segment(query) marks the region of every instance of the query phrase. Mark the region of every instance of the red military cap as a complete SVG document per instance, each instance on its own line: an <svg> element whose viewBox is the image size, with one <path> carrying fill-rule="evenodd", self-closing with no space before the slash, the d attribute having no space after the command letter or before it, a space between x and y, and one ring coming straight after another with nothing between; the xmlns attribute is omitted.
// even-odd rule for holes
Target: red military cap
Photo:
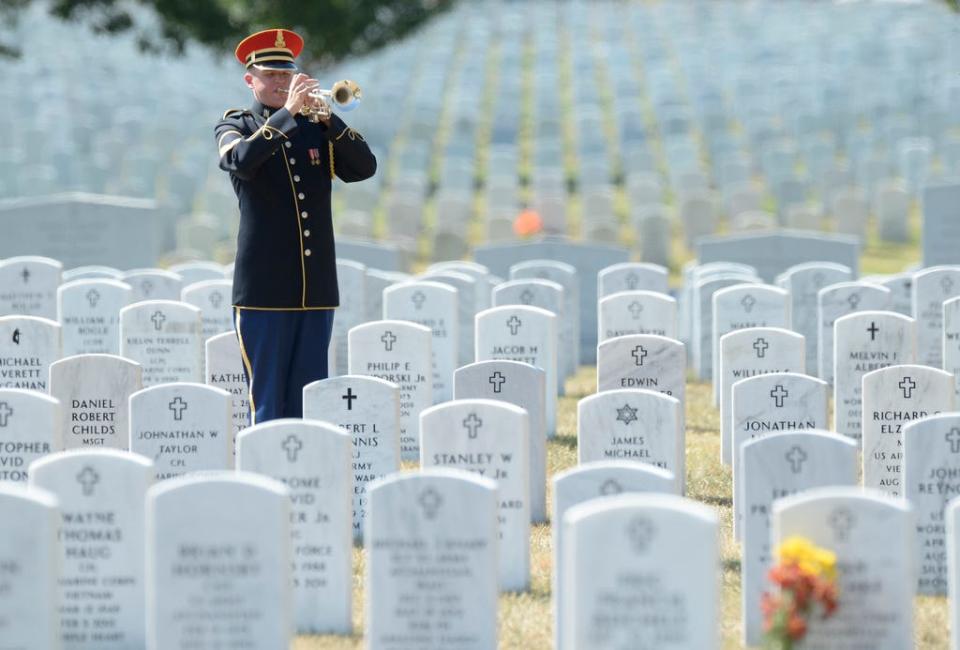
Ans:
<svg viewBox="0 0 960 650"><path fill-rule="evenodd" d="M242 40L238 45L235 51L236 58L248 69L252 66L260 68L287 69L296 69L295 59L301 52L303 48L303 38L293 31L284 29L271 29L255 33Z"/></svg>

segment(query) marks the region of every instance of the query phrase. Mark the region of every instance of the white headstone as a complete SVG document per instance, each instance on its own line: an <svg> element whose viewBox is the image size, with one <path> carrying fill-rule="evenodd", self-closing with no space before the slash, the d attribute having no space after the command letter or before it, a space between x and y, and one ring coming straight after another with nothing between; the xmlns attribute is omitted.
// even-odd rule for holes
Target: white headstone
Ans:
<svg viewBox="0 0 960 650"><path fill-rule="evenodd" d="M61 281L62 265L59 261L43 257L23 256L8 258L0 262L0 316L14 315L56 319L56 299L57 289Z"/></svg>
<svg viewBox="0 0 960 650"><path fill-rule="evenodd" d="M230 448L234 448L234 442L239 431L250 425L250 410L249 395L240 347L236 333L231 331L216 335L207 339L205 343L205 378L208 385L225 390L231 394L232 402L231 414L233 426Z"/></svg>
<svg viewBox="0 0 960 650"><path fill-rule="evenodd" d="M677 303L675 299L665 294L649 291L638 291L617 292L600 299L598 306L598 342L602 342L610 338L633 334L651 334L672 338L678 337L678 324Z"/></svg>
<svg viewBox="0 0 960 650"><path fill-rule="evenodd" d="M0 316L0 388L18 388L43 392L48 392L49 367L62 356L61 327L57 322L43 318L28 316Z"/></svg>
<svg viewBox="0 0 960 650"><path fill-rule="evenodd" d="M934 267L918 272L913 276L912 315L917 322L917 362L937 368L943 367L942 343L943 333L943 303L948 300L960 296L960 265L951 267Z"/></svg>
<svg viewBox="0 0 960 650"><path fill-rule="evenodd" d="M891 292L888 288L861 282L844 282L828 286L818 292L817 309L819 327L818 344L818 376L832 385L834 381L833 374L834 346L834 323L842 316L860 311L883 311L888 309L891 301Z"/></svg>
<svg viewBox="0 0 960 650"><path fill-rule="evenodd" d="M486 279L478 279L468 274L451 270L439 270L426 273L417 280L421 280L445 284L457 290L459 335L458 352L458 366L474 361L473 353L474 327L474 316L477 312L476 306L488 289L488 283Z"/></svg>
<svg viewBox="0 0 960 650"><path fill-rule="evenodd" d="M668 270L664 267L657 264L627 262L613 265L604 268L598 274L598 299L623 291L634 291L638 290L658 292L666 294L668 290Z"/></svg>
<svg viewBox="0 0 960 650"><path fill-rule="evenodd" d="M181 292L180 300L201 310L202 334L204 340L221 333L233 331L234 327L233 323L234 311L231 303L232 287L232 280L216 279L197 282L184 287Z"/></svg>
<svg viewBox="0 0 960 650"><path fill-rule="evenodd" d="M781 286L789 291L791 303L790 313L791 317L790 328L804 336L806 341L806 367L810 373L816 375L819 367L818 341L820 329L817 311L818 292L826 286L852 280L853 274L849 267L829 262L809 262L792 267L784 272Z"/></svg>
<svg viewBox="0 0 960 650"><path fill-rule="evenodd" d="M181 292L185 280L178 274L159 269L134 269L123 274L121 280L132 287L133 294L130 302L137 302L149 300L163 300L176 301L180 299Z"/></svg>
<svg viewBox="0 0 960 650"><path fill-rule="evenodd" d="M91 353L119 354L119 311L131 302L132 288L121 281L100 279L88 279L70 282L60 286L57 293L58 319L62 328L63 356Z"/></svg>
<svg viewBox="0 0 960 650"><path fill-rule="evenodd" d="M0 481L27 482L30 463L40 458L63 449L63 437L60 404L57 400L38 392L19 389L0 389Z"/></svg>
<svg viewBox="0 0 960 650"><path fill-rule="evenodd" d="M334 320L330 347L335 350L335 360L330 362L330 376L348 374L348 333L352 328L365 322L367 297L366 286L366 266L358 262L348 260L338 259L336 263L339 287L340 305L336 312Z"/></svg>
<svg viewBox="0 0 960 650"><path fill-rule="evenodd" d="M960 297L945 301L943 308L943 334L942 347L943 369L954 374L956 385L957 398L960 399Z"/></svg>
<svg viewBox="0 0 960 650"><path fill-rule="evenodd" d="M201 313L199 309L185 303L170 301L143 301L128 306L120 311L120 355L139 363L143 369L142 380L144 386L173 382L201 382L203 378L203 340L201 330Z"/></svg>
<svg viewBox="0 0 960 650"><path fill-rule="evenodd" d="M557 316L558 334L558 355L557 362L558 366L556 390L561 395L564 391L565 379L575 373L575 363L571 352L574 342L571 316L564 311L566 301L563 287L559 284L548 280L534 279L521 279L502 283L493 288L492 299L494 307L513 305L533 306L545 310Z"/></svg>

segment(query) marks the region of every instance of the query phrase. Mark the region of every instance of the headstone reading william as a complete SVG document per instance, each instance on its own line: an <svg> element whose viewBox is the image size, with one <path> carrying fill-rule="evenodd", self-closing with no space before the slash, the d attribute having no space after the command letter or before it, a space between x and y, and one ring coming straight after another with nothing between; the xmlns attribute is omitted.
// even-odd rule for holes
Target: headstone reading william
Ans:
<svg viewBox="0 0 960 650"><path fill-rule="evenodd" d="M58 305L58 319L62 328L63 356L90 353L119 354L119 311L130 303L132 291L129 285L115 280L96 279L92 280L77 280L60 286L57 293Z"/></svg>
<svg viewBox="0 0 960 650"><path fill-rule="evenodd" d="M20 389L0 389L0 481L27 482L29 465L34 461L64 448L60 404L57 400L39 392Z"/></svg>

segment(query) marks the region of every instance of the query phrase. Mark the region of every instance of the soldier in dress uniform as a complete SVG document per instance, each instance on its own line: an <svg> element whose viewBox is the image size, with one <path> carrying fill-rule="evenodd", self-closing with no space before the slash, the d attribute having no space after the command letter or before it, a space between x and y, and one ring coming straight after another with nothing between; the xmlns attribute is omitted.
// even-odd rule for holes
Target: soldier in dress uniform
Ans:
<svg viewBox="0 0 960 650"><path fill-rule="evenodd" d="M302 386L327 376L329 346L335 309L339 304L335 246L331 212L331 191L334 175L347 183L368 179L376 172L376 159L361 136L334 114L315 123L299 113L304 104L318 101L308 95L319 84L298 70L295 61L303 47L303 38L288 29L272 29L247 36L236 48L236 57L245 68L244 80L255 99L249 109L227 109L215 130L220 169L229 172L241 212L233 286L234 323L240 344L250 395L252 424L283 417L302 417Z"/></svg>

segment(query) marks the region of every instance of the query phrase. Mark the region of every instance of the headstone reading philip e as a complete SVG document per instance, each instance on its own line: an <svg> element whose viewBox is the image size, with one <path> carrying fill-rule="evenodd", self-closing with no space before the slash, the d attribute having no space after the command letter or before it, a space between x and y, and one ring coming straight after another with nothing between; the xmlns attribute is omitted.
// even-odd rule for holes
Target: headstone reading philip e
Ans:
<svg viewBox="0 0 960 650"><path fill-rule="evenodd" d="M203 342L201 330L200 310L185 303L170 301L144 301L127 306L120 312L120 355L139 363L143 369L142 381L144 386L173 382L203 382Z"/></svg>
<svg viewBox="0 0 960 650"><path fill-rule="evenodd" d="M290 489L294 604L296 627L298 634L351 634L352 545L351 518L353 483L350 466L351 442L349 434L332 424L296 419L280 419L253 426L241 433L237 441L237 466L239 470L262 474L282 482Z"/></svg>
<svg viewBox="0 0 960 650"><path fill-rule="evenodd" d="M144 498L153 478L153 468L148 459L132 453L108 449L61 452L38 460L30 468L30 484L55 494L60 505L61 520L58 535L62 544L59 562L61 566L59 599L62 636L65 648L85 648L122 649L145 646L144 609Z"/></svg>
<svg viewBox="0 0 960 650"><path fill-rule="evenodd" d="M862 421L863 486L878 489L892 496L903 495L901 482L903 459L903 426L909 422L954 409L954 380L952 375L941 370L919 365L896 365L870 372L863 376Z"/></svg>
<svg viewBox="0 0 960 650"><path fill-rule="evenodd" d="M0 388L18 388L43 392L48 392L49 367L61 357L61 327L58 323L44 318L25 316L0 316Z"/></svg>
<svg viewBox="0 0 960 650"><path fill-rule="evenodd" d="M321 420L335 424L352 437L351 465L353 472L353 539L358 542L362 541L363 527L369 500L367 490L372 481L400 470L400 402L399 389L396 384L379 378L357 375L344 375L314 382L303 388L304 420Z"/></svg>
<svg viewBox="0 0 960 650"><path fill-rule="evenodd" d="M419 460L420 435L419 428L421 411L432 405L432 374L431 331L427 327L404 321L375 321L353 328L349 334L349 374L354 375L366 375L380 378L398 385L400 393L400 442L401 460Z"/></svg>
<svg viewBox="0 0 960 650"><path fill-rule="evenodd" d="M38 392L19 389L0 389L0 481L27 482L29 465L34 461L64 448L60 404L57 400Z"/></svg>
<svg viewBox="0 0 960 650"><path fill-rule="evenodd" d="M364 538L368 549L364 582L365 606L365 638L369 650L399 650L415 647L455 650L481 650L497 648L498 551L497 490L495 481L465 471L433 468L414 473L397 474L375 481L369 490L370 506Z"/></svg>
<svg viewBox="0 0 960 650"><path fill-rule="evenodd" d="M60 523L59 505L54 495L38 489L29 489L24 485L5 481L0 483L0 521L17 522L17 526L7 526L0 538L0 637L7 648L50 649L60 648L60 634L57 579L59 575L57 534Z"/></svg>
<svg viewBox="0 0 960 650"><path fill-rule="evenodd" d="M290 547L290 491L279 481L246 472L215 472L199 475L178 477L156 485L149 491L146 500L147 540L146 544L147 650L193 647L254 648L288 648L293 636L292 565Z"/></svg>
<svg viewBox="0 0 960 650"><path fill-rule="evenodd" d="M63 356L90 353L119 354L119 311L130 303L132 291L129 285L115 280L90 279L75 281L61 285L58 290L58 319L62 328Z"/></svg>
<svg viewBox="0 0 960 650"><path fill-rule="evenodd" d="M142 369L140 365L127 359L112 355L93 354L68 357L52 364L50 370L50 395L60 402L61 429L64 449L74 449L82 447L106 447L125 450L129 448L129 396L142 388Z"/></svg>

